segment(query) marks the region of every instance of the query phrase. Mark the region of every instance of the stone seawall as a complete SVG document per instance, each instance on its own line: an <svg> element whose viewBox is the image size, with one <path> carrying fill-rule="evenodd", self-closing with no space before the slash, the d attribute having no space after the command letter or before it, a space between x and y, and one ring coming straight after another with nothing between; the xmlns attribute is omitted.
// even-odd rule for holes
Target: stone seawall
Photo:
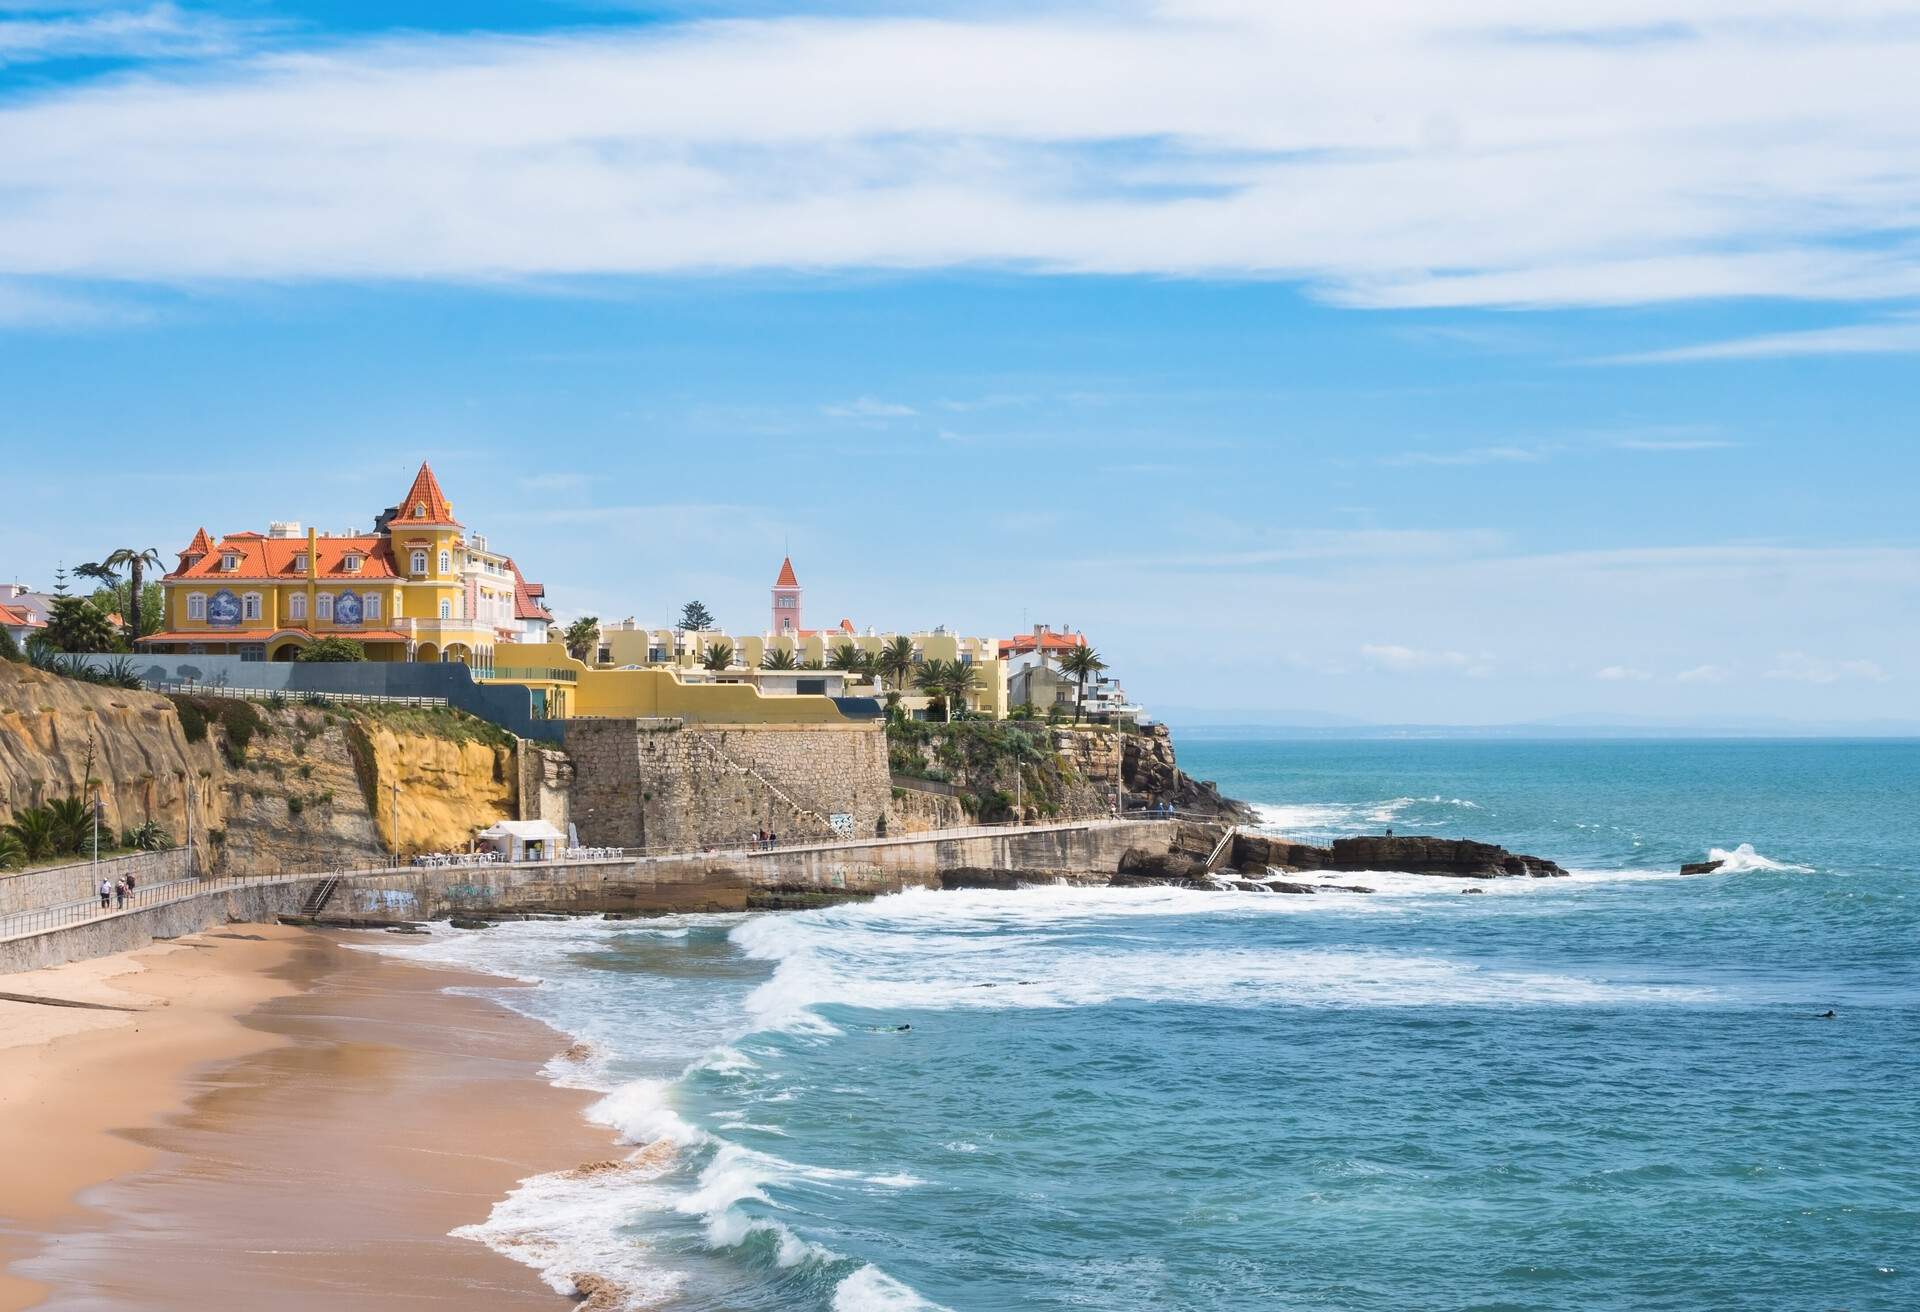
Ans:
<svg viewBox="0 0 1920 1312"><path fill-rule="evenodd" d="M280 915L297 911L317 881L295 880L283 883L211 890L150 908L131 911L30 936L0 941L0 975L100 957L143 947L157 939L174 938L231 922L270 922Z"/></svg>
<svg viewBox="0 0 1920 1312"><path fill-rule="evenodd" d="M367 920L414 921L502 912L569 914L650 914L739 911L746 907L746 881L739 872L720 862L654 863L627 860L491 866L412 871L357 877L341 883L326 907L325 916Z"/></svg>
<svg viewBox="0 0 1920 1312"><path fill-rule="evenodd" d="M678 720L569 720L566 745L573 769L570 810L582 844L637 849L724 847L740 844L765 828L785 839L874 836L891 795L884 727L872 721L830 725L773 725L744 728L686 724Z"/></svg>
<svg viewBox="0 0 1920 1312"><path fill-rule="evenodd" d="M140 853L102 860L97 864L85 861L14 874L0 875L0 914L37 909L93 899L100 879L117 880L131 872L140 885L149 886L186 877L188 853L182 848L162 852Z"/></svg>

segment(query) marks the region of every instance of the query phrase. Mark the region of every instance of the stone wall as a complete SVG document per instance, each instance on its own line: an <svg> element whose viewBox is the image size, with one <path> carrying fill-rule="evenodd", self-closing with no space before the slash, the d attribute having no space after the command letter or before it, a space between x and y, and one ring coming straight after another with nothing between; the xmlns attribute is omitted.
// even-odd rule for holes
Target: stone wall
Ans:
<svg viewBox="0 0 1920 1312"><path fill-rule="evenodd" d="M564 832L571 819L570 797L575 775L571 760L564 751L542 747L525 739L518 744L516 765L519 781L519 820L545 819Z"/></svg>
<svg viewBox="0 0 1920 1312"><path fill-rule="evenodd" d="M659 850L736 845L766 827L783 839L834 838L833 816L845 816L848 835L874 836L891 795L884 730L880 724L736 727L686 724L677 720L579 720L568 722L567 746L574 772L569 810L583 844Z"/></svg>
<svg viewBox="0 0 1920 1312"><path fill-rule="evenodd" d="M314 884L310 881L291 881L279 884L212 890L146 909L131 911L34 935L0 941L0 975L108 955L143 947L155 940L173 938L232 922L263 923L298 910Z"/></svg>
<svg viewBox="0 0 1920 1312"><path fill-rule="evenodd" d="M0 874L0 914L37 909L93 899L100 879L116 880L131 873L142 887L187 877L187 854L184 847L163 852L141 853L103 860L97 863L82 861L20 873Z"/></svg>
<svg viewBox="0 0 1920 1312"><path fill-rule="evenodd" d="M356 877L340 883L323 915L375 921L410 921L504 912L555 914L649 914L740 911L746 908L746 880L739 871L722 862L691 860L684 862L595 861L426 869Z"/></svg>

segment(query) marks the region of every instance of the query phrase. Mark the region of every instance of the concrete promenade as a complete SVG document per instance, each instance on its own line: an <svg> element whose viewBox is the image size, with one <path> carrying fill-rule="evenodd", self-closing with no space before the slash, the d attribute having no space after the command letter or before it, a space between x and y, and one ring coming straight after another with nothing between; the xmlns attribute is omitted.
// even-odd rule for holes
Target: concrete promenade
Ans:
<svg viewBox="0 0 1920 1312"><path fill-rule="evenodd" d="M104 955L236 920L266 920L298 912L323 881L337 881L324 910L331 915L380 922L419 921L452 915L500 912L575 914L745 910L750 890L875 894L911 887L938 887L942 870L991 870L1042 877L1113 871L1127 847L1166 852L1181 821L1157 815L1016 826L977 825L894 837L512 864L488 863L333 870L263 876L176 878L141 886L124 908L100 909L97 898L65 899L0 913L0 974ZM69 890L72 880L46 880L48 892Z"/></svg>

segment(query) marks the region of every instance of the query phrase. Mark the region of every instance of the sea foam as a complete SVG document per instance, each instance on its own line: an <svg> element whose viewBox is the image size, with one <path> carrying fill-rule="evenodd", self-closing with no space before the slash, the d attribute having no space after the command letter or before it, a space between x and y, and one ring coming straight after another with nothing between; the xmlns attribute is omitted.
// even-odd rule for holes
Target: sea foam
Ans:
<svg viewBox="0 0 1920 1312"><path fill-rule="evenodd" d="M1757 853L1751 843L1743 843L1731 850L1716 847L1709 850L1709 860L1721 862L1720 867L1715 873L1728 874L1766 871L1788 873L1814 873L1812 867L1776 861Z"/></svg>

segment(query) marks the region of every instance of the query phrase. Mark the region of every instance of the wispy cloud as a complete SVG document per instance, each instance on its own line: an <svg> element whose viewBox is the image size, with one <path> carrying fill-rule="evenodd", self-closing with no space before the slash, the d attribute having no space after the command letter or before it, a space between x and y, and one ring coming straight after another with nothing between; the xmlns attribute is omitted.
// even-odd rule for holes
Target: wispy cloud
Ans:
<svg viewBox="0 0 1920 1312"><path fill-rule="evenodd" d="M1889 676L1877 662L1863 659L1836 659L1811 655L1802 651L1787 651L1779 654L1772 668L1765 673L1767 678L1823 685L1827 685L1848 681L1885 682Z"/></svg>
<svg viewBox="0 0 1920 1312"><path fill-rule="evenodd" d="M1920 353L1920 314L1898 316L1872 323L1750 336L1662 350L1604 357L1591 363L1614 365L1639 365L1767 359L1813 356Z"/></svg>
<svg viewBox="0 0 1920 1312"><path fill-rule="evenodd" d="M145 60L229 56L243 48L247 34L264 30L260 24L240 24L209 15L189 13L170 3L160 3L140 8L113 8L95 12L0 18L0 66L26 64L55 59L102 58ZM49 10L74 10L87 6L44 6Z"/></svg>
<svg viewBox="0 0 1920 1312"><path fill-rule="evenodd" d="M830 418L875 421L882 421L915 417L919 413L915 408L904 404L884 401L870 396L863 396L852 401L822 406L822 413Z"/></svg>
<svg viewBox="0 0 1920 1312"><path fill-rule="evenodd" d="M1652 672L1632 666L1616 664L1604 667L1596 671L1594 676L1597 680L1612 682L1646 682L1652 680L1653 676Z"/></svg>
<svg viewBox="0 0 1920 1312"><path fill-rule="evenodd" d="M1732 676L1732 671L1725 666L1709 663L1695 666L1681 672L1675 676L1677 683L1693 685L1720 684L1725 682Z"/></svg>
<svg viewBox="0 0 1920 1312"><path fill-rule="evenodd" d="M1425 649L1396 644L1363 644L1359 649L1359 657L1366 666L1379 671L1397 674L1432 672L1454 672L1470 677L1481 678L1491 676L1494 668L1492 660L1486 655L1472 655L1461 651Z"/></svg>
<svg viewBox="0 0 1920 1312"><path fill-rule="evenodd" d="M1259 0L1151 0L1081 10L994 6L981 16L897 17L886 13L658 23L534 36L415 35L220 58L158 78L114 79L16 97L0 112L0 272L181 281L307 277L527 280L589 274L943 267L1295 279L1351 306L1615 305L1734 294L1869 300L1920 295L1920 240L1890 224L1920 196L1920 38L1903 0L1775 0L1764 23L1730 0L1568 0L1545 26L1532 0L1471 0L1439 10L1415 0L1361 0L1338 13ZM18 53L110 39L93 15L10 24ZM183 10L114 10L110 20L209 54Z"/></svg>
<svg viewBox="0 0 1920 1312"><path fill-rule="evenodd" d="M1380 464L1399 467L1438 466L1467 466L1516 463L1536 463L1547 459L1551 448L1514 446L1488 446L1445 452L1414 451L1397 453L1381 457Z"/></svg>

